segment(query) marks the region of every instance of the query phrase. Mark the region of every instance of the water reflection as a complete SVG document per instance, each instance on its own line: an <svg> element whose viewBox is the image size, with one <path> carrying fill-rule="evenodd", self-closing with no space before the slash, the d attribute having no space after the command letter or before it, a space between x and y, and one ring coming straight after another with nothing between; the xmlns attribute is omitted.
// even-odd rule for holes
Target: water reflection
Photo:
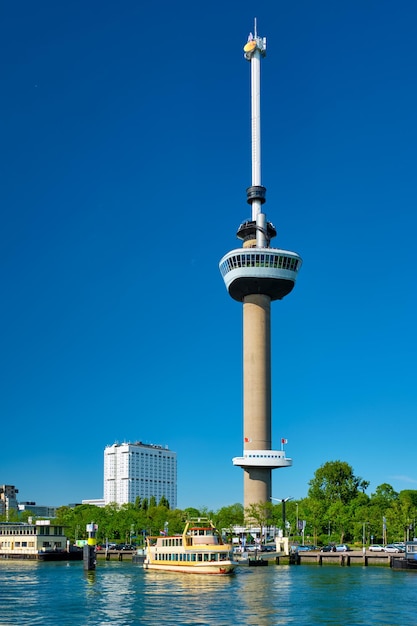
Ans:
<svg viewBox="0 0 417 626"><path fill-rule="evenodd" d="M135 600L137 596L136 592L135 577L137 570L133 567L125 566L121 566L115 563L106 563L105 567L97 569L95 589L98 596L93 617L94 622L103 626L117 624L131 624L140 623L135 620Z"/></svg>
<svg viewBox="0 0 417 626"><path fill-rule="evenodd" d="M28 613L33 609L34 603L33 599L38 592L39 582L38 578L35 574L39 566L36 561L27 561L20 563L16 562L2 562L0 568L0 596L1 616L0 623L7 623L15 616L15 611L19 611L23 616ZM25 588L25 594L18 593L17 589ZM36 624L36 620L32 623Z"/></svg>
<svg viewBox="0 0 417 626"><path fill-rule="evenodd" d="M293 588L293 581L290 575L289 567L283 566L277 567L268 565L268 568L247 569L239 579L240 585L239 593L240 611L240 617L245 624L252 625L267 626L293 623L293 610L291 599Z"/></svg>
<svg viewBox="0 0 417 626"><path fill-rule="evenodd" d="M84 570L84 576L86 580L89 585L94 585L96 581L96 574L95 570Z"/></svg>
<svg viewBox="0 0 417 626"><path fill-rule="evenodd" d="M98 565L95 572L84 572L82 563L5 563L0 561L0 626L40 626L56 624L63 626L123 626L161 625L228 626L232 624L254 626L275 626L281 624L303 626L368 624L396 626L415 623L414 608L417 601L417 580L415 572L394 572L388 568L374 567L358 567L270 566L263 568L239 567L235 575L222 577L158 572L144 572L140 566L126 563L108 562Z"/></svg>
<svg viewBox="0 0 417 626"><path fill-rule="evenodd" d="M267 626L291 623L289 598L292 586L292 582L285 568L280 568L280 575L277 579L272 570L269 576L262 570L241 566L235 575L222 577L160 572L146 572L144 579L144 610L141 615L142 623L147 624L155 623L155 611L154 598L158 597L161 603L169 605L170 610L163 615L163 624L214 624L218 626L232 623L259 626ZM279 603L273 601L279 591Z"/></svg>
<svg viewBox="0 0 417 626"><path fill-rule="evenodd" d="M228 610L228 606L233 585L234 576L206 576L195 574L190 574L146 571L144 577L144 596L143 611L141 615L142 623L155 624L155 607L154 600L157 596L166 608L161 618L165 624L207 624L214 623L219 624L230 623L228 619L224 623L221 618Z"/></svg>

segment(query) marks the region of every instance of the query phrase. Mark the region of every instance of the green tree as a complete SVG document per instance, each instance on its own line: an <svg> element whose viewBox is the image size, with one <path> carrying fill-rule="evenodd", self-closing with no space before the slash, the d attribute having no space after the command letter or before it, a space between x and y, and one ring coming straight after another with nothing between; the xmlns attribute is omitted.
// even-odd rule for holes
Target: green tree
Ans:
<svg viewBox="0 0 417 626"><path fill-rule="evenodd" d="M170 508L169 503L166 497L163 495L160 499L158 507L159 506L163 506L167 508L168 509Z"/></svg>
<svg viewBox="0 0 417 626"><path fill-rule="evenodd" d="M370 495L374 504L377 504L382 507L387 507L391 506L393 502L397 500L399 494L394 490L392 486L387 483L383 483L376 488L375 494Z"/></svg>
<svg viewBox="0 0 417 626"><path fill-rule="evenodd" d="M401 502L404 502L407 506L409 508L410 512L413 511L414 516L417 510L417 490L402 490L399 494L399 498Z"/></svg>
<svg viewBox="0 0 417 626"><path fill-rule="evenodd" d="M184 509L184 514L186 517L187 518L197 517L202 516L202 515L198 509L191 507L187 507L189 508Z"/></svg>
<svg viewBox="0 0 417 626"><path fill-rule="evenodd" d="M417 501L417 490L404 490L399 493L399 499L401 506L405 531L404 536L406 540L416 536Z"/></svg>
<svg viewBox="0 0 417 626"><path fill-rule="evenodd" d="M330 539L330 534L335 534L335 539L341 541L353 539L355 529L353 511L355 502L358 503L359 496L364 493L369 485L368 481L354 475L352 467L348 463L337 460L324 463L315 473L313 478L309 483L308 500L315 503L315 518L319 525L318 531L324 534L325 532Z"/></svg>
<svg viewBox="0 0 417 626"><path fill-rule="evenodd" d="M27 523L30 517L32 520L32 522L35 522L37 518L30 510L24 510L20 512L19 513L19 521Z"/></svg>
<svg viewBox="0 0 417 626"><path fill-rule="evenodd" d="M320 500L316 500L312 498L306 498L301 501L301 509L303 517L306 522L306 531L313 535L313 543L318 544L318 536L322 533L325 522L326 503Z"/></svg>
<svg viewBox="0 0 417 626"><path fill-rule="evenodd" d="M392 486L387 483L384 483L376 487L375 493L371 494L368 511L369 533L375 543L383 543L385 540L385 532L383 527L385 524L387 531L387 536L395 536L399 531L401 536L400 527L397 527L396 517L398 513L396 504L398 501L398 493L394 490Z"/></svg>
<svg viewBox="0 0 417 626"><path fill-rule="evenodd" d="M222 529L230 529L234 526L239 525L243 525L244 521L244 511L242 503L236 503L229 506L223 507L214 515L213 520L217 528Z"/></svg>
<svg viewBox="0 0 417 626"><path fill-rule="evenodd" d="M309 487L308 496L313 499L333 503L339 501L344 504L348 504L353 499L357 496L360 490L365 491L369 485L369 482L355 476L352 468L348 463L340 461L329 461L316 470L314 477L309 483Z"/></svg>
<svg viewBox="0 0 417 626"><path fill-rule="evenodd" d="M367 538L369 535L369 511L370 499L368 495L364 493L359 493L357 497L350 502L349 509L349 519L350 523L349 528L349 535L355 542L362 543L365 534L365 543L367 542Z"/></svg>
<svg viewBox="0 0 417 626"><path fill-rule="evenodd" d="M350 509L339 500L331 503L326 512L326 519L328 524L331 524L332 533L335 534L339 543L343 543L345 540L349 541L353 538L353 534L351 526L351 514Z"/></svg>
<svg viewBox="0 0 417 626"><path fill-rule="evenodd" d="M261 502L259 503L253 503L244 509L244 518L248 524L252 524L261 528L265 526L270 526L273 519L273 511L274 505L269 502Z"/></svg>
<svg viewBox="0 0 417 626"><path fill-rule="evenodd" d="M4 522L18 522L20 518L20 515L18 510L14 508L10 508L8 512L2 516L0 516L0 520Z"/></svg>

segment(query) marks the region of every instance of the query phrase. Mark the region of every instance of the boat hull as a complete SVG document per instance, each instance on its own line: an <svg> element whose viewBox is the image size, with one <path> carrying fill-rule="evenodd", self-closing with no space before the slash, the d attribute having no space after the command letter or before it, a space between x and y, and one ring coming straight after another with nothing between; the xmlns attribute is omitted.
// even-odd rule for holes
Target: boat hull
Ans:
<svg viewBox="0 0 417 626"><path fill-rule="evenodd" d="M148 562L145 560L142 567L146 570L187 573L191 574L208 575L227 575L233 573L238 563L230 562L218 563L214 564L206 563L190 563L189 565L181 563L176 564L172 563L172 564L163 563L163 564Z"/></svg>

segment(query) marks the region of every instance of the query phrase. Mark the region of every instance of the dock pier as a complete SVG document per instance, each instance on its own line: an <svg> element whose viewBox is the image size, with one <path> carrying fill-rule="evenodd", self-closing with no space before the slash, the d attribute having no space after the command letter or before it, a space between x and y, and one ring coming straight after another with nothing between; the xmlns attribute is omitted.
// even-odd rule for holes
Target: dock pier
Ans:
<svg viewBox="0 0 417 626"><path fill-rule="evenodd" d="M289 555L276 555L274 558L277 565L291 564L289 565L316 564L321 566L327 564L345 566L357 565L366 566L385 566L392 567L392 562L393 554L388 554L384 552L372 552L368 551L364 553L358 549L353 551L343 552L296 552ZM398 558L398 554L394 555Z"/></svg>

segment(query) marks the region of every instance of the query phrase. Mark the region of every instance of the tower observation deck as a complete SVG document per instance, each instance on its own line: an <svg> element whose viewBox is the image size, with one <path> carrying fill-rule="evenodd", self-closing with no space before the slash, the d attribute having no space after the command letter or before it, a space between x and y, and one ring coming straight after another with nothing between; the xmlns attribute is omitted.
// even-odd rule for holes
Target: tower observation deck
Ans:
<svg viewBox="0 0 417 626"><path fill-rule="evenodd" d="M244 57L250 62L251 72L252 184L247 190L247 203L251 205L251 217L240 225L236 237L242 241L242 247L228 252L219 263L220 271L230 296L235 300L243 303L243 419L244 441L243 456L233 458L233 464L244 469L244 507L262 502L269 502L271 498L271 487L272 469L292 466L292 460L286 457L284 449L273 451L271 437L271 358L270 335L270 305L272 301L282 299L293 290L302 261L298 253L271 247L270 242L277 234L274 225L267 221L263 208L266 198L266 190L261 181L260 93L260 63L266 52L266 39L258 36L255 18L254 34L250 34L244 48Z"/></svg>

